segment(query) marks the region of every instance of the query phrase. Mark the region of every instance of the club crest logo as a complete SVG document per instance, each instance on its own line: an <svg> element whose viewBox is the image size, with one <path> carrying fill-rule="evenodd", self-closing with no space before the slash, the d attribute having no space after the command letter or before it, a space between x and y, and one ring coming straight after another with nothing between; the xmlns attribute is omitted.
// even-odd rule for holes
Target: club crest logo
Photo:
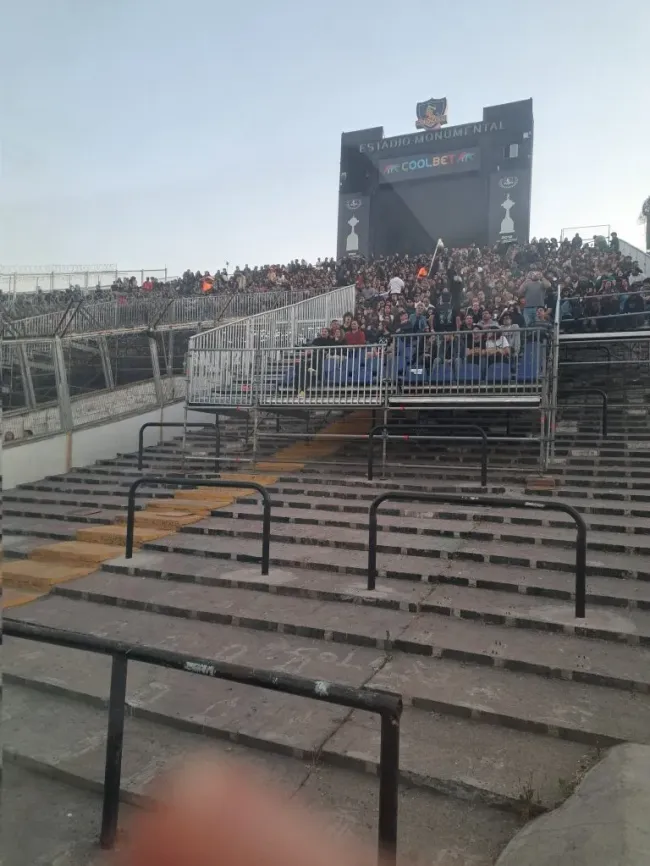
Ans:
<svg viewBox="0 0 650 866"><path fill-rule="evenodd" d="M500 179L498 183L501 188L505 190L510 190L514 188L518 183L518 176L507 176Z"/></svg>
<svg viewBox="0 0 650 866"><path fill-rule="evenodd" d="M418 103L416 107L417 118L415 123L416 129L434 130L439 129L448 122L447 117L447 98L437 99L432 98L424 102Z"/></svg>

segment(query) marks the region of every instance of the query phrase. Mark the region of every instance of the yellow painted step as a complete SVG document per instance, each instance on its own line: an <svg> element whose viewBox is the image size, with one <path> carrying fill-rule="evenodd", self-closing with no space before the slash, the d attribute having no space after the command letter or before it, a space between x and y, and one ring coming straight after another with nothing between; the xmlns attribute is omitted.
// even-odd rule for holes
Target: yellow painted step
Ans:
<svg viewBox="0 0 650 866"><path fill-rule="evenodd" d="M111 526L95 526L78 530L76 537L79 542L86 542L98 545L118 545L122 548L126 539L126 525L118 525ZM170 533L168 529L137 526L137 519L134 528L134 542L136 546L147 542L156 540Z"/></svg>
<svg viewBox="0 0 650 866"><path fill-rule="evenodd" d="M136 513L135 526L136 530L141 527L163 530L167 533L176 531L176 529L184 525L190 524L209 516L209 510L205 509L195 511L191 513L187 511L178 509L172 510L153 511L145 510ZM125 524L127 519L126 513L118 516L117 524Z"/></svg>
<svg viewBox="0 0 650 866"><path fill-rule="evenodd" d="M63 563L55 564L50 561L37 561L33 559L5 562L3 566L3 586L21 590L39 590L48 591L53 585L70 580L86 576L96 570L96 563L74 566Z"/></svg>
<svg viewBox="0 0 650 866"><path fill-rule="evenodd" d="M44 562L50 562L64 563L76 566L91 565L95 566L106 560L124 555L124 544L110 545L77 540L78 541L68 541L37 548L31 555L32 559Z"/></svg>
<svg viewBox="0 0 650 866"><path fill-rule="evenodd" d="M219 479L226 481L248 481L257 483L262 485L273 484L278 479L275 475L252 473L222 473ZM227 488L221 488L226 492Z"/></svg>
<svg viewBox="0 0 650 866"><path fill-rule="evenodd" d="M40 592L27 591L11 588L3 588L2 595L2 609L7 609L29 603L41 597L44 594Z"/></svg>
<svg viewBox="0 0 650 866"><path fill-rule="evenodd" d="M242 488L223 488L204 487L200 488L180 490L175 494L179 500L189 501L203 500L207 502L232 500L233 498L244 495L252 495L253 491Z"/></svg>
<svg viewBox="0 0 650 866"><path fill-rule="evenodd" d="M201 515L215 508L228 504L232 501L232 497L215 500L206 501L196 500L184 500L182 499L174 500L174 511L189 516L195 514ZM164 513L169 509L169 505L163 506L153 499L147 506L146 513ZM136 524L138 519L138 515L136 515Z"/></svg>
<svg viewBox="0 0 650 866"><path fill-rule="evenodd" d="M261 462L257 464L258 468L267 470L272 469L279 472L298 471L304 468L303 463L291 462L284 462L280 460L272 462Z"/></svg>
<svg viewBox="0 0 650 866"><path fill-rule="evenodd" d="M42 597L46 593L30 590L17 589L9 587L4 587L2 593L2 609L5 610L27 604Z"/></svg>

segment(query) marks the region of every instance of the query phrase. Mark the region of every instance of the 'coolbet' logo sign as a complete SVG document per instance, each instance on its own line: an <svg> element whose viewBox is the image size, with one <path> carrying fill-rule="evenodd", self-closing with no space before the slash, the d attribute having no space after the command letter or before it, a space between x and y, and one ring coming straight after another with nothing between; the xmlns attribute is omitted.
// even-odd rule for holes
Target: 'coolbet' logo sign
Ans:
<svg viewBox="0 0 650 866"><path fill-rule="evenodd" d="M379 160L378 165L381 183L393 183L403 180L413 179L422 176L472 170L479 167L480 152L478 148L472 148L461 151L408 157L401 160Z"/></svg>

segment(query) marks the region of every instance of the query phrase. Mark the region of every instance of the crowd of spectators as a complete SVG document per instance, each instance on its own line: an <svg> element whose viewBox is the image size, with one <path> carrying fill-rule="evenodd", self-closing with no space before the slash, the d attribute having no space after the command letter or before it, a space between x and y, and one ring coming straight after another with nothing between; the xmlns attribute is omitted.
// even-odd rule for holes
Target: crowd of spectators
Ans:
<svg viewBox="0 0 650 866"><path fill-rule="evenodd" d="M133 297L181 297L208 294L281 291L301 291L315 295L353 282L357 289L357 306L353 314L355 340L376 341L404 324L405 313L410 327L431 331L483 327L488 323L523 327L553 320L558 289L561 297L560 313L564 330L591 331L626 329L644 326L650 313L650 279L644 279L637 263L621 255L615 231L609 240L596 236L587 244L578 234L572 239L534 239L528 244L480 248L474 245L462 249L438 250L432 265L431 254L417 256L399 255L367 261L358 257L319 260L314 264L296 260L286 265L235 268L234 272L187 271L177 279L162 281L148 277L139 285L135 277L115 281L112 286L87 291L74 286L63 292L41 292L0 299L0 306L15 319L65 307L71 298L84 297L94 301L116 300L126 304Z"/></svg>

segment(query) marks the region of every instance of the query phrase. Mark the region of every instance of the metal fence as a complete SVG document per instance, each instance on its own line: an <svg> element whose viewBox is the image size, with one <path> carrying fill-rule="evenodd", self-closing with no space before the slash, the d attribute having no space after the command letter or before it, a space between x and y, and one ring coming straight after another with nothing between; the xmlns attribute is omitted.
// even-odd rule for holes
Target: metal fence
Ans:
<svg viewBox="0 0 650 866"><path fill-rule="evenodd" d="M365 405L382 405L385 397L387 381L383 374L386 364L386 348L382 346L365 347L347 346L333 346L292 349L259 350L259 385L257 389L257 398L260 405L288 405L307 403L314 405L360 406Z"/></svg>
<svg viewBox="0 0 650 866"><path fill-rule="evenodd" d="M0 289L6 294L26 293L40 291L63 291L74 285L90 290L105 285L109 287L113 280L120 278L127 279L134 277L142 283L148 275L163 282L167 280L167 268L120 270L111 265L99 265L88 268L72 266L62 266L54 268L35 269L30 272L17 271L0 273Z"/></svg>
<svg viewBox="0 0 650 866"><path fill-rule="evenodd" d="M554 333L545 328L527 328L505 333L498 331L457 331L441 334L400 334L394 336L391 345L361 346L350 345L235 349L191 349L189 355L189 380L188 401L189 405L284 405L343 406L382 405L387 398L390 402L426 399L433 402L461 397L517 398L526 396L540 401L552 374Z"/></svg>
<svg viewBox="0 0 650 866"><path fill-rule="evenodd" d="M279 348L297 346L313 339L319 329L334 319L340 320L346 312L354 310L355 298L355 287L350 285L297 302L207 331L192 338L189 350L207 350L241 348L251 349L260 348Z"/></svg>
<svg viewBox="0 0 650 866"><path fill-rule="evenodd" d="M286 305L290 302L303 301L309 294L305 291L296 292L276 291L174 298L154 294L150 296L126 297L121 300L94 303L89 299L71 299L64 308L13 321L7 324L7 336L27 338L50 337L56 335L68 335L102 333L118 330L129 330L177 327L195 327L218 322L224 318L251 317Z"/></svg>

